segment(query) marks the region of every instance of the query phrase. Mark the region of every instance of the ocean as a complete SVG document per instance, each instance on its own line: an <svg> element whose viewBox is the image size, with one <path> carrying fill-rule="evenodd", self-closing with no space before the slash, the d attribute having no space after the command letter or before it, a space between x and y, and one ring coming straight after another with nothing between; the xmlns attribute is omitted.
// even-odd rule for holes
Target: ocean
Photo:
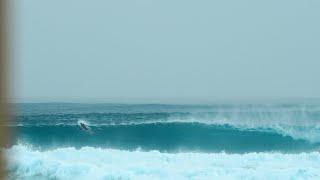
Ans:
<svg viewBox="0 0 320 180"><path fill-rule="evenodd" d="M270 103L242 104L182 105L148 104L101 104L61 103L23 103L14 105L15 113L13 119L7 126L14 132L9 145L5 150L8 161L7 169L9 173L9 179L159 179L320 179L320 103ZM90 128L87 132L79 126L80 121Z"/></svg>

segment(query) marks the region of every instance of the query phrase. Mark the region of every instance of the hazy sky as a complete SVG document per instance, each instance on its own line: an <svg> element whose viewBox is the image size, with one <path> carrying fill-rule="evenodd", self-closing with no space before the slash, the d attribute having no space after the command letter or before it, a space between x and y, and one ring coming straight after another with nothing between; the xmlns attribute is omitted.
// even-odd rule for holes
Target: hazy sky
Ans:
<svg viewBox="0 0 320 180"><path fill-rule="evenodd" d="M16 60L14 68L15 86L14 96L19 100L28 101L62 101L95 100L106 101L111 100L154 100L158 99L203 100L213 101L217 99L254 99L312 97L320 98L320 0L284 0L252 1L226 0L221 1L209 0L51 0L16 0L14 14L14 34L13 53Z"/></svg>

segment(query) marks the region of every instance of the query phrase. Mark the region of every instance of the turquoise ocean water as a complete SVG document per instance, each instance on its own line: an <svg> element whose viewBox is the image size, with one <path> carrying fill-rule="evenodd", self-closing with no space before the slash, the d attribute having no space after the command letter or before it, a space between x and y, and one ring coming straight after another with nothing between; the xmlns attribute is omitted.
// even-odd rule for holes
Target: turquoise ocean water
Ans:
<svg viewBox="0 0 320 180"><path fill-rule="evenodd" d="M320 103L232 104L197 105L169 105L147 104L132 105L124 104L87 104L65 103L27 103L25 104L15 104L15 115L12 121L6 125L15 132L10 145L5 150L8 156L8 164L9 178L14 179L212 179L216 178L221 179L320 179ZM89 132L83 131L79 126L79 122L85 122L90 128Z"/></svg>

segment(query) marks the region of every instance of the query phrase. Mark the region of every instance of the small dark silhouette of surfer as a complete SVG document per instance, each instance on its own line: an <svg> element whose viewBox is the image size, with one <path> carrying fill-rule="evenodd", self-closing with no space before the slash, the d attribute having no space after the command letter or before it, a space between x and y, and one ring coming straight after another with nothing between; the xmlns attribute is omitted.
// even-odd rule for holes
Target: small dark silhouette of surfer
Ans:
<svg viewBox="0 0 320 180"><path fill-rule="evenodd" d="M81 128L81 129L85 131L89 131L89 129L86 124L85 124L81 122L79 123Z"/></svg>

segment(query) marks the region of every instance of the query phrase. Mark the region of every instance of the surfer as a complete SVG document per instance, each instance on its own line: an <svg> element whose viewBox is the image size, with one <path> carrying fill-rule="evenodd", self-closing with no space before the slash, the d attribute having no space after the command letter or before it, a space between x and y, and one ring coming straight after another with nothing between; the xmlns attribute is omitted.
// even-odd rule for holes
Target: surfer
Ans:
<svg viewBox="0 0 320 180"><path fill-rule="evenodd" d="M89 127L84 123L83 122L79 122L80 128L85 131L89 131Z"/></svg>
<svg viewBox="0 0 320 180"><path fill-rule="evenodd" d="M87 131L88 130L87 126L83 123L80 123L80 127L84 130Z"/></svg>

